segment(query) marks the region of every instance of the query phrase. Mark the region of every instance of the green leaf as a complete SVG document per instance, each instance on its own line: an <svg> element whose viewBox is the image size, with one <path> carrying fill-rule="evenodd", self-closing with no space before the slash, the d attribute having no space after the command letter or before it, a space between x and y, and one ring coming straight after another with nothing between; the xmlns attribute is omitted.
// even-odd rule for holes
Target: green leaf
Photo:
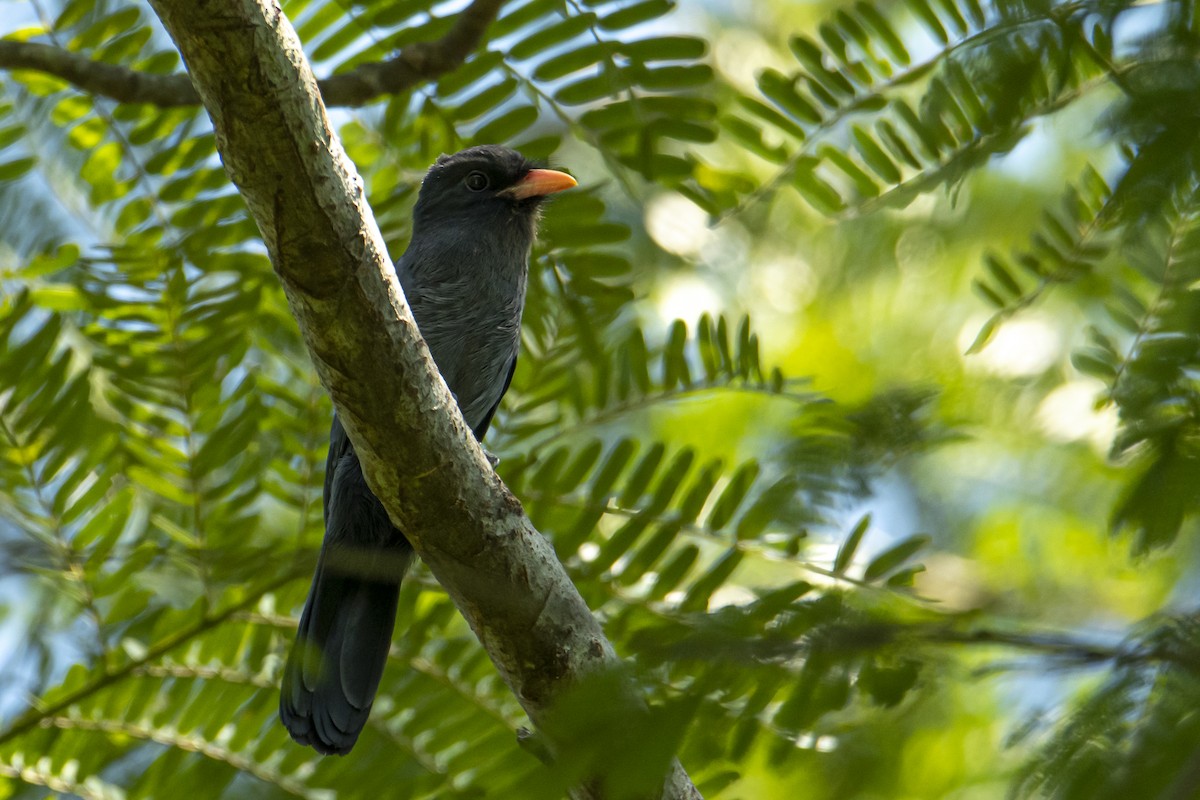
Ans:
<svg viewBox="0 0 1200 800"><path fill-rule="evenodd" d="M1023 293L1020 285L999 259L992 254L986 254L984 258L985 266L998 284L1009 292L1013 297L1020 297Z"/></svg>
<svg viewBox="0 0 1200 800"><path fill-rule="evenodd" d="M751 460L739 466L718 498L705 522L710 529L717 530L723 529L732 519L743 503L759 474L759 467L756 461Z"/></svg>
<svg viewBox="0 0 1200 800"><path fill-rule="evenodd" d="M663 386L667 389L671 389L680 384L685 388L691 385L690 371L685 350L687 339L687 329L685 323L681 320L675 320L671 326L666 346L663 352Z"/></svg>
<svg viewBox="0 0 1200 800"><path fill-rule="evenodd" d="M690 486L678 506L679 519L685 523L694 523L717 482L722 470L722 464L720 460L715 460L707 463L698 475L694 477Z"/></svg>
<svg viewBox="0 0 1200 800"><path fill-rule="evenodd" d="M22 177L30 171L37 162L37 159L33 157L23 157L0 163L0 182L7 182L16 180Z"/></svg>
<svg viewBox="0 0 1200 800"><path fill-rule="evenodd" d="M1112 363L1099 351L1089 347L1089 349L1074 352L1071 356L1071 364L1081 373L1098 378L1106 382L1112 381L1117 376L1117 366Z"/></svg>
<svg viewBox="0 0 1200 800"><path fill-rule="evenodd" d="M972 288L984 298L998 308L1002 309L1006 308L1008 304L1003 297L988 285L977 279L972 282Z"/></svg>
<svg viewBox="0 0 1200 800"><path fill-rule="evenodd" d="M529 128L538 120L539 112L535 106L518 106L483 124L475 134L475 139L482 143L487 143L511 141L515 137Z"/></svg>
<svg viewBox="0 0 1200 800"><path fill-rule="evenodd" d="M871 3L860 0L856 0L854 9L868 27L872 29L879 37L877 41L886 49L891 57L902 66L910 65L911 59L901 39L893 27Z"/></svg>
<svg viewBox="0 0 1200 800"><path fill-rule="evenodd" d="M55 311L78 311L87 308L89 304L84 296L73 286L66 284L50 284L37 287L30 292L30 296L34 303L43 308Z"/></svg>
<svg viewBox="0 0 1200 800"><path fill-rule="evenodd" d="M705 39L689 36L662 35L649 38L619 43L620 52L629 58L638 61L651 61L674 60L682 61L703 58L707 53L708 47Z"/></svg>
<svg viewBox="0 0 1200 800"><path fill-rule="evenodd" d="M636 84L644 89L664 91L674 91L702 86L710 82L713 77L712 68L705 64L689 64L687 65L671 65L640 69L634 73Z"/></svg>
<svg viewBox="0 0 1200 800"><path fill-rule="evenodd" d="M517 81L510 78L499 82L483 89L474 95L465 99L450 112L457 121L469 120L474 119L498 107L516 93L518 86Z"/></svg>
<svg viewBox="0 0 1200 800"><path fill-rule="evenodd" d="M735 569L739 566L745 555L744 551L737 548L731 548L702 576L689 589L680 605L680 610L685 612L692 611L698 611L706 609L713 594L719 588L729 579Z"/></svg>
<svg viewBox="0 0 1200 800"><path fill-rule="evenodd" d="M593 502L601 502L607 500L621 475L636 450L636 445L631 439L622 439L612 447L590 482L589 497Z"/></svg>
<svg viewBox="0 0 1200 800"><path fill-rule="evenodd" d="M873 660L867 663L859 673L857 684L875 703L886 708L891 708L900 703L916 684L920 671L920 662L910 659L904 659L895 665L883 666Z"/></svg>
<svg viewBox="0 0 1200 800"><path fill-rule="evenodd" d="M555 92L555 99L566 105L579 105L600 100L612 93L614 86L613 81L608 74L603 72L597 75L585 77L563 86Z"/></svg>
<svg viewBox="0 0 1200 800"><path fill-rule="evenodd" d="M477 55L455 70L444 75L437 83L438 94L443 97L450 97L478 82L502 64L504 60L503 54L495 51L486 51Z"/></svg>
<svg viewBox="0 0 1200 800"><path fill-rule="evenodd" d="M754 98L739 98L739 102L748 110L757 117L777 127L801 141L807 138L807 134L804 128L775 109ZM754 137L761 138L761 131L756 128L753 133Z"/></svg>
<svg viewBox="0 0 1200 800"><path fill-rule="evenodd" d="M982 351L991 340L1005 319L1001 314L996 314L986 321L967 350L965 355L972 355Z"/></svg>
<svg viewBox="0 0 1200 800"><path fill-rule="evenodd" d="M682 486L685 477L689 471L695 458L695 452L690 448L684 448L677 453L665 470L659 473L659 480L646 507L656 512L660 512L666 509L677 492ZM622 503L622 505L633 505L630 503ZM632 476L629 483L632 484Z"/></svg>
<svg viewBox="0 0 1200 800"><path fill-rule="evenodd" d="M685 578L698 558L699 550L694 544L688 544L675 554L660 570L656 581L649 594L650 599L660 600L677 587Z"/></svg>
<svg viewBox="0 0 1200 800"><path fill-rule="evenodd" d="M856 163L840 151L829 147L823 147L820 154L844 174L851 179L857 192L865 197L875 197L879 195L880 189L873 179Z"/></svg>
<svg viewBox="0 0 1200 800"><path fill-rule="evenodd" d="M826 181L815 173L816 159L807 159L798 163L795 170L794 183L801 195L819 211L828 214L835 214L844 210L848 206L835 189Z"/></svg>
<svg viewBox="0 0 1200 800"><path fill-rule="evenodd" d="M643 0L607 14L599 19L599 27L606 30L622 30L664 16L672 10L673 4L668 0Z"/></svg>
<svg viewBox="0 0 1200 800"><path fill-rule="evenodd" d="M881 577L901 566L916 553L923 549L932 541L928 535L914 535L898 543L880 554L870 561L864 571L864 580L871 581Z"/></svg>
<svg viewBox="0 0 1200 800"><path fill-rule="evenodd" d="M908 6L938 42L944 44L949 41L949 36L937 15L927 0L909 0Z"/></svg>
<svg viewBox="0 0 1200 800"><path fill-rule="evenodd" d="M191 505L192 499L187 493L159 471L147 468L141 465L132 465L127 468L127 475L133 482L165 499L180 505Z"/></svg>
<svg viewBox="0 0 1200 800"><path fill-rule="evenodd" d="M820 124L823 115L813 104L799 94L794 81L773 69L767 69L759 77L759 87L763 94L785 112L803 124Z"/></svg>
<svg viewBox="0 0 1200 800"><path fill-rule="evenodd" d="M902 179L900 171L871 136L858 126L854 126L853 133L856 145L867 166L884 180L890 183L899 183Z"/></svg>
<svg viewBox="0 0 1200 800"><path fill-rule="evenodd" d="M95 0L71 0L63 9L54 22L54 28L60 30L72 27L94 12L96 5Z"/></svg>
<svg viewBox="0 0 1200 800"><path fill-rule="evenodd" d="M656 474L665 453L665 445L655 441L639 460L633 471L626 480L617 501L618 505L628 508L634 507L638 501L649 489L650 484ZM685 450L676 455L674 463L678 463L686 459L686 464L681 468L685 471L689 467L692 456L690 451ZM673 481L677 478L665 478L665 480Z"/></svg>
<svg viewBox="0 0 1200 800"><path fill-rule="evenodd" d="M548 26L521 40L509 48L508 55L513 59L524 60L569 40L588 30L596 21L595 14L586 13L568 17Z"/></svg>
<svg viewBox="0 0 1200 800"><path fill-rule="evenodd" d="M871 514L865 514L856 524L840 547L836 556L833 567L833 571L838 574L844 574L851 563L869 527L871 520Z"/></svg>
<svg viewBox="0 0 1200 800"><path fill-rule="evenodd" d="M736 536L738 541L747 541L758 537L774 522L780 519L788 505L797 493L797 482L789 476L777 481L760 495L745 512L737 523Z"/></svg>
<svg viewBox="0 0 1200 800"><path fill-rule="evenodd" d="M533 75L538 81L551 81L559 79L587 67L593 66L607 57L615 47L607 42L595 42L565 51L542 62L535 69Z"/></svg>

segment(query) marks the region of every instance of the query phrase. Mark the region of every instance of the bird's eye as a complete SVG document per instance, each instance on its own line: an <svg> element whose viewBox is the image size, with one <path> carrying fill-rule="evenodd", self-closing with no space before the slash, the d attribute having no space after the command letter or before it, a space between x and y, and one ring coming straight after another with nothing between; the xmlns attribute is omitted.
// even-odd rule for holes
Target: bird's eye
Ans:
<svg viewBox="0 0 1200 800"><path fill-rule="evenodd" d="M484 172L474 171L469 174L465 180L465 184L468 189L474 192L482 191L488 188L490 184L488 176Z"/></svg>

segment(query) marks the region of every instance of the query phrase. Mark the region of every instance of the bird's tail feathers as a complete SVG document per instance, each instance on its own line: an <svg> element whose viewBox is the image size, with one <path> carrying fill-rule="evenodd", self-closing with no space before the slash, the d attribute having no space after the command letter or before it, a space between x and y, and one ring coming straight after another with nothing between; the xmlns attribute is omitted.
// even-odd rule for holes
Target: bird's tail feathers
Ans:
<svg viewBox="0 0 1200 800"><path fill-rule="evenodd" d="M297 638L286 664L281 687L280 718L294 740L325 754L344 754L350 751L366 723L383 672L392 639L400 585L395 576L405 574L393 564L379 564L382 560L399 559L406 568L413 555L406 543L404 548L391 548L382 555L376 550L370 560L375 562L371 570L347 569L349 562L364 560L323 548L311 590L299 624Z"/></svg>

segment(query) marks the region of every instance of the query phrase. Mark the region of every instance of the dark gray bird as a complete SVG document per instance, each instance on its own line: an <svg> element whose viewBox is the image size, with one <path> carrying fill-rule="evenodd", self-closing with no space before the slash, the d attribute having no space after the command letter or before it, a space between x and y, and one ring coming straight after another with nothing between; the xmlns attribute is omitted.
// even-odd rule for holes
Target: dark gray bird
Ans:
<svg viewBox="0 0 1200 800"><path fill-rule="evenodd" d="M519 153L500 146L480 146L438 159L425 177L414 209L412 240L395 268L415 319L437 365L476 438L481 440L514 373L530 255L540 203L549 195L577 185L567 173L536 168ZM413 549L367 486L356 454L335 414L332 426L324 490L325 538L312 585L281 683L280 718L294 740L327 755L349 753L365 724L383 672L394 627L400 583L413 557Z"/></svg>

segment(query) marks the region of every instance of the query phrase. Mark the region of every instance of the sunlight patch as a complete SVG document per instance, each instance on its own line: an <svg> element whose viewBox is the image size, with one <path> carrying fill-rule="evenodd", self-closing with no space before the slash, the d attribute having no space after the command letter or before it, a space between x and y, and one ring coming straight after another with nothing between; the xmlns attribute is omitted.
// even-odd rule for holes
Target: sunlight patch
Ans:
<svg viewBox="0 0 1200 800"><path fill-rule="evenodd" d="M1014 378L1035 376L1047 370L1061 357L1063 342L1060 333L1048 320L1031 315L1003 323L980 353L964 357L966 366L980 368L1002 377ZM978 317L972 317L961 329L958 339L960 351L966 353L986 321Z"/></svg>
<svg viewBox="0 0 1200 800"><path fill-rule="evenodd" d="M1118 417L1116 409L1110 404L1098 409L1095 402L1105 387L1101 382L1093 380L1076 380L1058 386L1044 398L1037 409L1036 416L1040 428L1049 438L1059 442L1088 441L1100 452L1106 452L1111 443L1118 427Z"/></svg>
<svg viewBox="0 0 1200 800"><path fill-rule="evenodd" d="M663 193L650 200L645 209L645 222L647 233L663 250L680 256L695 256L712 240L708 213L690 200L676 193Z"/></svg>

